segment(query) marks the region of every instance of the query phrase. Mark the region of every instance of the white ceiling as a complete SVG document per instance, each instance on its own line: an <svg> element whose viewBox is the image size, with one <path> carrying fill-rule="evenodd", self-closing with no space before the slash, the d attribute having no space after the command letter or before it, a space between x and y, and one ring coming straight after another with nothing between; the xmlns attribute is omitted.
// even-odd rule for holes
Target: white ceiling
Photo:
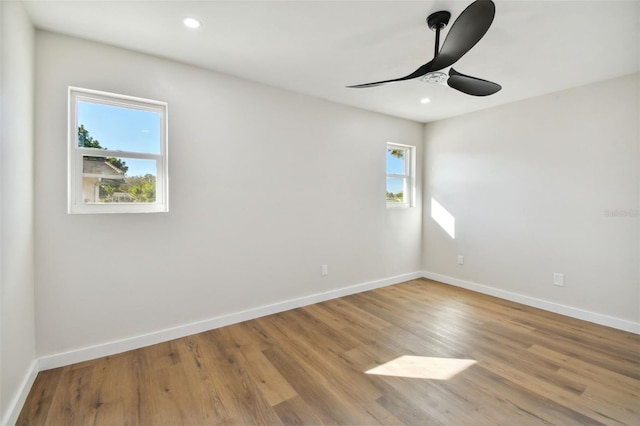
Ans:
<svg viewBox="0 0 640 426"><path fill-rule="evenodd" d="M431 121L640 71L640 1L552 1L496 0L496 17L486 36L454 66L460 72L496 82L503 86L503 90L489 97L470 97L447 87L414 80L365 89L349 89L344 86L407 75L433 58L435 34L425 24L426 17L434 11L447 10L452 13L451 23L472 0L458 1L336 1L257 1L77 0L73 1L42 0L24 2L34 25L38 28L89 39L173 59L259 82L353 106L422 122ZM199 30L189 30L181 24L185 16L197 17L205 24ZM427 105L419 102L425 96L432 100Z"/></svg>

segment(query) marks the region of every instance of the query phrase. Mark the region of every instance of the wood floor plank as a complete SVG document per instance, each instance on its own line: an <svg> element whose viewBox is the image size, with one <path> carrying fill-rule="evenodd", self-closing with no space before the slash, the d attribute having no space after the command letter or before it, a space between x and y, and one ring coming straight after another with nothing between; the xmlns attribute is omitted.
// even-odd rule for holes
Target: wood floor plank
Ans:
<svg viewBox="0 0 640 426"><path fill-rule="evenodd" d="M16 426L39 426L47 424L47 413L51 412L51 405L62 377L61 368L44 371L38 374L38 379L34 384L30 392L31 403L25 406L17 423Z"/></svg>
<svg viewBox="0 0 640 426"><path fill-rule="evenodd" d="M284 321L286 317L281 317L272 324L272 333L279 334L282 341L290 341L288 354L290 359L294 359L314 380L325 384L337 398L343 401L351 401L357 403L367 403L380 396L379 390L373 386L368 378L360 372L356 372L343 363L335 347L317 346L313 336L303 334L299 324L294 325L290 322ZM284 331L292 328L300 333L288 334ZM318 342L323 344L328 342ZM299 395L304 396L298 392Z"/></svg>
<svg viewBox="0 0 640 426"><path fill-rule="evenodd" d="M322 424L347 424L352 419L350 410L345 409L343 402L331 389L324 380L318 380L310 375L307 371L296 359L288 358L279 348L275 347L264 351L265 355L269 360L280 372L300 396L307 406L311 408L313 416L319 418Z"/></svg>
<svg viewBox="0 0 640 426"><path fill-rule="evenodd" d="M179 339L177 344L182 355L185 385L193 389L201 406L202 416L206 424L227 424L232 417L231 409L232 403L225 386L217 377L216 370L220 367L218 363L210 357L208 350L200 344L203 337L201 333L184 339Z"/></svg>
<svg viewBox="0 0 640 426"><path fill-rule="evenodd" d="M536 344L527 350L537 355L536 356L547 359L559 365L562 370L577 373L584 379L590 382L599 383L604 386L610 386L624 393L628 393L634 395L640 399L640 381L602 367L594 365L589 363L549 349Z"/></svg>
<svg viewBox="0 0 640 426"><path fill-rule="evenodd" d="M273 410L264 396L259 390L257 384L253 382L247 370L249 366L245 358L232 341L226 338L227 334L225 330L219 329L204 333L206 345L219 363L216 372L217 379L225 385L226 390L225 397L230 397L232 412L232 417L236 419L242 424L280 424L279 418Z"/></svg>
<svg viewBox="0 0 640 426"><path fill-rule="evenodd" d="M269 361L264 355L260 347L253 345L242 347L241 351L247 362L251 367L248 372L268 402L272 407L297 397L298 395L292 387Z"/></svg>
<svg viewBox="0 0 640 426"><path fill-rule="evenodd" d="M321 419L314 414L315 410L298 396L282 402L273 407L274 409L282 421L283 424L288 425L301 425L306 424L315 425L324 423Z"/></svg>
<svg viewBox="0 0 640 426"><path fill-rule="evenodd" d="M570 406L572 410L597 421L605 424L612 421L621 424L633 424L636 420L640 420L640 416L634 416L632 412L628 414L618 409L620 408L603 399L599 400L598 408L595 409L588 398L582 398L582 394L577 394L571 390L556 385L552 383L544 377L534 376L525 371L502 362L476 353L475 357L480 361L482 366L488 369L498 375L514 383L518 383L526 387L527 390L534 394L541 395L545 395L549 398L559 402L566 406Z"/></svg>
<svg viewBox="0 0 640 426"><path fill-rule="evenodd" d="M501 411L503 418L509 419L515 416L517 412L521 419L526 416L528 423L564 425L577 425L604 424L585 415L581 414L545 395L538 394L523 386L489 370L480 365L476 365L457 380L458 384L474 406L478 407L477 418L482 419L482 423L492 424L496 416L496 411Z"/></svg>
<svg viewBox="0 0 640 426"><path fill-rule="evenodd" d="M138 408L140 403L139 394L139 375L140 371L139 362L141 351L131 351L126 353L104 358L89 362L95 367L92 378L92 387L95 393L95 411L94 425L107 425L118 423L125 425L140 425ZM88 363L81 363L82 366Z"/></svg>
<svg viewBox="0 0 640 426"><path fill-rule="evenodd" d="M358 306L340 299L335 299L318 305L319 308L334 314L349 324L361 327L368 330L372 329L376 330L384 328L390 325L388 322L373 314L364 309L359 308Z"/></svg>
<svg viewBox="0 0 640 426"><path fill-rule="evenodd" d="M132 425L141 426L174 425L382 424L529 425L640 424L640 336L631 334L424 279L419 279L272 315L140 349L39 373L18 419L17 425ZM370 370L402 359L406 356L415 361L411 366L375 375ZM444 375L446 361L473 363Z"/></svg>
<svg viewBox="0 0 640 426"><path fill-rule="evenodd" d="M58 390L55 394L51 403L51 408L47 414L47 424L92 424L95 417L96 397L92 391L91 386L91 378L94 368L92 365L85 365L81 368L73 368L67 367L63 369L64 374L59 385ZM74 406L82 406L84 410L75 410Z"/></svg>

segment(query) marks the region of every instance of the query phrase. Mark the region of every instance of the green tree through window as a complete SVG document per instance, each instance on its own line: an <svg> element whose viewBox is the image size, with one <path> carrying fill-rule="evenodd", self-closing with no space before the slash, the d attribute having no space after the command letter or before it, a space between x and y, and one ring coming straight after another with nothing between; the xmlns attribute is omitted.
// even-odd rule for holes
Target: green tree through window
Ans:
<svg viewBox="0 0 640 426"><path fill-rule="evenodd" d="M82 123L78 128L78 146L81 147L101 149L109 149L106 147L102 147L99 142L99 141L90 136L89 132ZM112 157L88 157L95 161L104 161L108 162L120 170L124 173L128 172L128 167L125 162L120 159Z"/></svg>
<svg viewBox="0 0 640 426"><path fill-rule="evenodd" d="M156 176L148 173L143 176L128 176L124 180L112 179L107 179L100 186L100 197L107 202L116 202L120 201L131 202L154 202L156 198ZM99 141L91 136L89 131L82 123L78 128L78 147L102 149L106 151L107 147L102 147ZM123 172L125 175L129 168L123 160L113 157L107 157L91 156L86 158L92 161L102 161L107 162Z"/></svg>

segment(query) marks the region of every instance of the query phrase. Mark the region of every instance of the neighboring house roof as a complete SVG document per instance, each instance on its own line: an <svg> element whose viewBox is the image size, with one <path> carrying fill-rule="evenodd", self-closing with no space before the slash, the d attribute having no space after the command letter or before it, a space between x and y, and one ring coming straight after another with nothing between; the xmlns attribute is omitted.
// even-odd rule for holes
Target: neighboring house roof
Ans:
<svg viewBox="0 0 640 426"><path fill-rule="evenodd" d="M92 177L112 179L125 179L124 172L113 165L107 161L103 160L99 160L84 158L83 161L83 177Z"/></svg>

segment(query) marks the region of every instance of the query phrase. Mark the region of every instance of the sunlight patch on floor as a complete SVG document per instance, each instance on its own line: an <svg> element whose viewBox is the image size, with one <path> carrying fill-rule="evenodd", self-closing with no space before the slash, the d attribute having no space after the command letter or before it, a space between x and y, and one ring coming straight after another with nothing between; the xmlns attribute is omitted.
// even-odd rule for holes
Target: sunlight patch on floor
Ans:
<svg viewBox="0 0 640 426"><path fill-rule="evenodd" d="M448 380L475 364L476 360L466 359L425 357L419 356L411 356L405 355L397 358L370 370L366 371L367 374L437 380Z"/></svg>

